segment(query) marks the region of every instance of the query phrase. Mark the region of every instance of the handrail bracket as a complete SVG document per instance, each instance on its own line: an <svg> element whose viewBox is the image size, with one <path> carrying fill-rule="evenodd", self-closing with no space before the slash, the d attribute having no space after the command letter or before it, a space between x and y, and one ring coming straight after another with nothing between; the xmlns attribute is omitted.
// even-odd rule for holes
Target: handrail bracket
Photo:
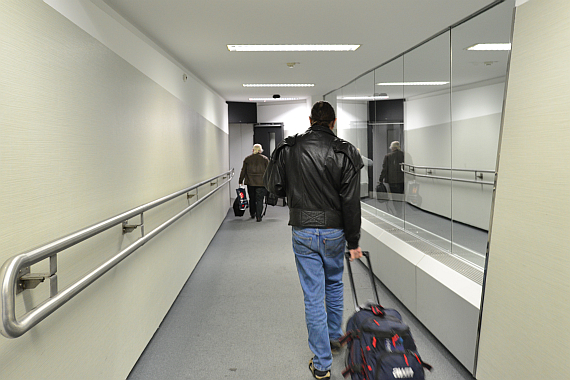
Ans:
<svg viewBox="0 0 570 380"><path fill-rule="evenodd" d="M40 283L44 282L46 278L50 278L52 276L48 273L29 273L20 277L18 284L18 289L22 291L36 288ZM28 269L29 272L29 266Z"/></svg>
<svg viewBox="0 0 570 380"><path fill-rule="evenodd" d="M129 225L127 220L122 223L122 228L123 234L130 233L134 231L137 227L141 226L141 224L133 225Z"/></svg>
<svg viewBox="0 0 570 380"><path fill-rule="evenodd" d="M133 232L137 227L141 227L141 236L144 236L144 213L140 213L140 224L129 224L128 220L126 220L122 222L122 233L125 234Z"/></svg>
<svg viewBox="0 0 570 380"><path fill-rule="evenodd" d="M48 279L50 280L50 298L56 295L58 291L57 282L57 255L50 256L50 272L46 273L31 273L30 266L22 268L19 272L19 276L20 275L16 284L16 295L26 290L35 289L38 285Z"/></svg>

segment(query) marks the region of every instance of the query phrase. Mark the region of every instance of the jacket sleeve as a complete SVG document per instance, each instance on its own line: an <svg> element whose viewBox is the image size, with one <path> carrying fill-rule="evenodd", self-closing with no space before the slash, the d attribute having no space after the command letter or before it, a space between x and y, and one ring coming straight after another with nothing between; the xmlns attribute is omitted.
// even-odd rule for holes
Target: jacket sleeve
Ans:
<svg viewBox="0 0 570 380"><path fill-rule="evenodd" d="M271 193L275 194L279 197L286 197L286 179L283 161L281 155L284 144L280 144L273 153L265 171L263 178L264 187Z"/></svg>
<svg viewBox="0 0 570 380"><path fill-rule="evenodd" d="M359 247L361 223L360 186L360 171L364 166L360 154L354 149L349 149L346 153L343 161L342 182L341 180L340 194L344 223L344 231L348 249L355 249Z"/></svg>

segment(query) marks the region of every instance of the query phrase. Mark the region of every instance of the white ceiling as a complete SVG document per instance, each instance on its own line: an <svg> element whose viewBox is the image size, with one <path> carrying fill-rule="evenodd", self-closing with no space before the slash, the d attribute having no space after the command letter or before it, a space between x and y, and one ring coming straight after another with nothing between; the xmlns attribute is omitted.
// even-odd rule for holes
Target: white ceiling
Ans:
<svg viewBox="0 0 570 380"><path fill-rule="evenodd" d="M240 0L99 0L104 2L163 49L197 77L207 84L228 101L248 101L248 97L270 97L277 93L284 97L313 97L317 98L348 83L355 78L414 46L462 19L496 1L489 0ZM226 45L231 44L362 44L356 52L229 52ZM243 88L243 83L315 83L313 88ZM287 67L288 62L299 62L293 69Z"/></svg>

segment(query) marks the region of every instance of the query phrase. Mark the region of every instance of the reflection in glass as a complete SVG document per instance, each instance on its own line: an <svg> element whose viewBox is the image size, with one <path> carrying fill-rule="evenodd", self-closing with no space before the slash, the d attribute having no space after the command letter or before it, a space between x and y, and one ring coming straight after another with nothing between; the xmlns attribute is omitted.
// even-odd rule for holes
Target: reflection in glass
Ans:
<svg viewBox="0 0 570 380"><path fill-rule="evenodd" d="M369 121L368 126L371 149L374 163L372 176L375 184L373 196L370 202L383 212L383 218L391 223L404 228L405 212L402 192L395 187L405 188L404 184L394 186L394 183L390 184L388 178L381 178L383 169L385 174L389 167L391 171L399 170L397 162L391 161L393 165L388 164L387 156L391 151L390 146L393 141L399 141L401 150L405 152L404 129L404 100L402 83L403 79L403 58L399 58L374 70L374 93L388 98L384 100L375 100L370 102ZM401 83L395 86L394 83ZM383 164L386 158L386 165Z"/></svg>
<svg viewBox="0 0 570 380"><path fill-rule="evenodd" d="M367 132L368 109L367 108L368 102L372 93L372 73L370 73L342 88L342 93L338 93L336 98L338 122L337 123L337 136L351 142L360 152L366 164L368 155ZM369 177L367 164L360 173L360 193L362 198L368 197Z"/></svg>
<svg viewBox="0 0 570 380"><path fill-rule="evenodd" d="M361 195L363 209L393 226L400 227L418 238L476 266L483 267L486 250L488 229L509 51L466 50L473 45L488 43L510 43L512 16L515 0L508 0L444 33L368 73L325 97L338 111L337 135L349 141L359 148L366 165L361 174ZM384 159L391 151L390 144L398 140L404 159L404 180L402 193L386 180L386 192L379 191Z"/></svg>
<svg viewBox="0 0 570 380"><path fill-rule="evenodd" d="M450 104L451 100L450 85L450 32L446 32L415 49L404 56L404 84L404 96L406 100L405 121L406 165L451 168L451 119ZM406 229L437 246L445 250L451 251L452 232L451 221L451 202L452 198L450 182L413 175L418 173L406 174L406 187L409 193L415 194L414 202L407 205L405 219ZM449 178L449 173L433 169L431 174ZM417 85L413 82L432 83L427 85Z"/></svg>
<svg viewBox="0 0 570 380"><path fill-rule="evenodd" d="M371 171L373 162L369 157L368 130L369 111L368 107L369 103L374 96L374 87L373 82L374 76L373 71L355 80L355 96L352 101L354 116L351 127L352 132L351 141L359 151L363 159L364 167L361 171L360 176L361 187L360 192L361 198L365 199L369 197L370 193L371 180L369 172Z"/></svg>

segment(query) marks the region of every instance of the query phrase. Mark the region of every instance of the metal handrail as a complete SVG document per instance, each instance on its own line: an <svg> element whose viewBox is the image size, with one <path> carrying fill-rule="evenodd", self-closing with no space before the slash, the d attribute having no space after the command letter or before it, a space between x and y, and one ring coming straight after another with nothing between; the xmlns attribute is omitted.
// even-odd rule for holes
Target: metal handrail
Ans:
<svg viewBox="0 0 570 380"><path fill-rule="evenodd" d="M0 293L2 309L2 323L0 327L0 333L8 338L15 338L24 334L107 272L135 251L220 189L226 184L230 182L234 175L233 169L192 186L143 205L61 238L33 250L12 257L5 262L0 270ZM141 237L127 247L80 279L63 290L58 292L56 287L52 286L50 290L50 298L41 303L23 315L19 320L16 316L16 287L22 276L21 270L43 260L50 258L50 273L46 276L53 280L57 287L56 266L56 254L121 223L125 229L125 221L140 214L141 218L144 212L220 178L226 179L226 175L230 177L207 194L150 232L145 234L141 224Z"/></svg>
<svg viewBox="0 0 570 380"><path fill-rule="evenodd" d="M494 182L487 181L477 180L477 178L483 178L482 173L490 173L495 174L495 170L484 170L456 168L435 167L425 166L416 166L404 163L401 163L401 170L405 173L413 176L420 177L436 179L453 181L471 183L486 185L494 185ZM431 174L431 170L439 170L463 172L471 172L475 174L475 180L471 180L467 179L459 178L436 176ZM414 173L416 169L426 170L426 174L422 174Z"/></svg>

